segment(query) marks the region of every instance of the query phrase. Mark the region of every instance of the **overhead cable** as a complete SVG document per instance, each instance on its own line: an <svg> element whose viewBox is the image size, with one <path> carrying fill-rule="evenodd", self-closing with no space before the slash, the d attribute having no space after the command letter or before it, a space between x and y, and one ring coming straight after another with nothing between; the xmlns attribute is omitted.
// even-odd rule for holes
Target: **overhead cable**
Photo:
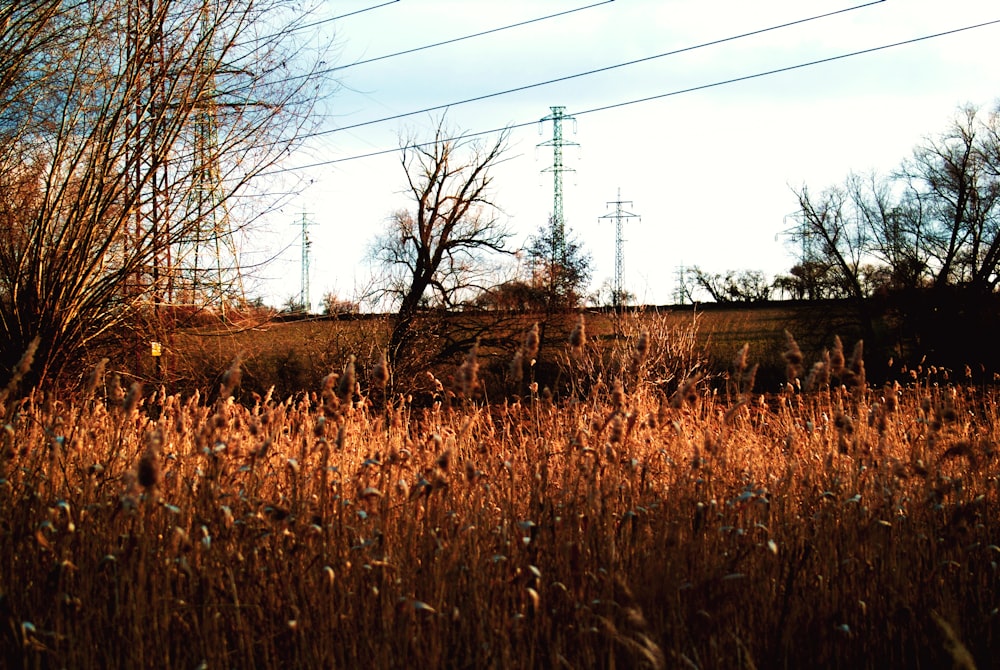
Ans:
<svg viewBox="0 0 1000 670"><path fill-rule="evenodd" d="M985 22L896 42L778 68L645 97L596 107L573 113L577 117L585 115L723 86L796 70L907 45L999 24L1000 19ZM307 169L398 152L400 147L323 161L311 164L276 170L264 174L270 174ZM414 148L431 146L440 141L448 142L462 140L535 125L537 120L487 130L468 133L446 139L408 145Z"/></svg>
<svg viewBox="0 0 1000 670"><path fill-rule="evenodd" d="M383 55L336 67L321 71L316 74L324 74L404 55L479 37L551 19L560 17L614 2L614 0L604 0L592 4L499 27L459 37Z"/></svg>
<svg viewBox="0 0 1000 670"><path fill-rule="evenodd" d="M887 0L876 0L866 3L742 33L633 60L517 87L421 109L311 133L310 136L321 136L431 112L447 109L461 105L484 100L575 79L683 53L689 52L814 21L880 4Z"/></svg>
<svg viewBox="0 0 1000 670"><path fill-rule="evenodd" d="M294 26L284 31L283 34L298 32L342 19L361 14L390 5L400 2L400 0L388 0L388 1L343 14L318 20L312 22ZM238 42L232 45L234 47L240 47L250 42L249 40L244 42Z"/></svg>

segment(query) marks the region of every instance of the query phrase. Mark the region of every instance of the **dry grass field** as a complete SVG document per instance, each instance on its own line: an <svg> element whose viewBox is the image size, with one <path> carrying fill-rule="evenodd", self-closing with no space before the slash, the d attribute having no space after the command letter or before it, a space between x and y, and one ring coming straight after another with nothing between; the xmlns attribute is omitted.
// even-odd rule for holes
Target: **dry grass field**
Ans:
<svg viewBox="0 0 1000 670"><path fill-rule="evenodd" d="M534 341L526 334L511 383L522 391L486 402L480 392L480 360L469 355L448 381L428 380L437 393L427 405L385 395L386 371L344 360L311 393L233 401L242 370L220 368L220 390L210 398L121 388L102 376L73 396L37 391L21 401L5 396L0 412L0 663L11 668L433 668L885 668L992 667L1000 656L1000 411L994 391L919 373L907 386L870 387L860 357L833 352L819 369L783 340L776 343L801 383L764 395L753 392L752 360L736 355L723 386L702 379L687 326L631 324L610 341L595 317L588 334L550 345L568 391L553 397L532 382Z"/></svg>

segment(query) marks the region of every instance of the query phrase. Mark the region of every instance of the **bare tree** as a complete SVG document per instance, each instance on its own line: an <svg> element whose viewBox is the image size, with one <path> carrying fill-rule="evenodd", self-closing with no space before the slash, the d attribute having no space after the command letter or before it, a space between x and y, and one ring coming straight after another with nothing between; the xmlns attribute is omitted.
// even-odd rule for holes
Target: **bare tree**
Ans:
<svg viewBox="0 0 1000 670"><path fill-rule="evenodd" d="M929 138L914 150L913 157L903 165L901 172L922 204L924 242L933 266L935 286L962 284L980 292L992 292L1000 279L1000 176L997 169L999 119L996 111L983 116L977 107L967 106L959 112L949 128L936 138Z"/></svg>
<svg viewBox="0 0 1000 670"><path fill-rule="evenodd" d="M859 300L866 298L860 275L868 250L870 241L868 229L864 226L850 200L848 189L837 187L826 189L817 199L811 196L806 186L796 193L799 203L799 226L790 233L803 250L803 263L818 258L826 260L836 283L846 296Z"/></svg>
<svg viewBox="0 0 1000 670"><path fill-rule="evenodd" d="M0 375L7 371L36 336L42 341L35 357L35 381L58 375L67 364L110 335L134 331L164 304L179 300L186 287L205 283L204 264L196 259L205 246L223 244L245 220L221 225L236 197L252 194L254 179L299 143L313 121L308 115L317 97L319 61L292 32L308 20L296 1L282 0L80 0L73 3L36 0L6 4L0 11L0 58L15 65L0 74L0 231L0 337L3 341Z"/></svg>
<svg viewBox="0 0 1000 670"><path fill-rule="evenodd" d="M859 264L859 274L863 275L861 284L870 288L866 293L882 288L911 289L922 285L926 278L928 262L920 202L907 187L901 193L898 178L882 177L872 172L866 175L850 174L845 183L845 190L856 225L865 228L865 249L868 263Z"/></svg>
<svg viewBox="0 0 1000 670"><path fill-rule="evenodd" d="M510 233L499 217L500 211L491 198L491 170L501 159L507 147L508 132L503 133L486 143L450 135L442 119L437 125L434 138L431 142L407 141L403 147L401 163L406 175L408 190L414 201L414 210L395 212L384 231L373 243L370 257L386 271L376 296L390 301L398 308L389 343L389 360L396 361L409 336L414 319L425 306L448 309L474 299L494 282L495 275L489 261L490 254L505 252Z"/></svg>

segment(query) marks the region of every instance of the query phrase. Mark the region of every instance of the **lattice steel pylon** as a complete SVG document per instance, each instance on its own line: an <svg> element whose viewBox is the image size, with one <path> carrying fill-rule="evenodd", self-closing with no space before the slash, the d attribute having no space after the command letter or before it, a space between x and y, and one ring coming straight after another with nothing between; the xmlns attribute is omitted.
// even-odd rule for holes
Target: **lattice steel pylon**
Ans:
<svg viewBox="0 0 1000 670"><path fill-rule="evenodd" d="M244 298L239 258L222 190L218 147L219 110L228 104L220 101L215 79L220 65L212 56L218 0L201 0L191 20L197 21L198 40L188 48L170 31L171 5L164 0L129 0L126 5L127 60L138 74L142 94L135 96L134 110L126 121L134 148L129 177L135 206L133 237L123 242L139 253L142 245L150 244L153 251L128 285L128 295L148 294L155 314L164 305L218 306L224 314L228 300ZM192 115L178 132L177 122L178 89L186 86L193 93ZM173 71L180 48L208 49L194 58L199 64Z"/></svg>
<svg viewBox="0 0 1000 670"><path fill-rule="evenodd" d="M632 201L621 201L621 191L619 187L617 200L607 203L608 207L614 205L615 211L597 218L602 219L614 219L616 224L615 265L614 285L612 299L613 305L616 309L623 306L626 298L623 285L624 273L624 255L623 222L633 218L641 219L638 215L623 210L624 205L632 206Z"/></svg>
<svg viewBox="0 0 1000 670"><path fill-rule="evenodd" d="M163 73L166 68L164 50L164 34L159 0L135 0L126 6L126 59L143 74L136 88L140 93L135 96L133 109L126 121L128 128L127 135L132 145L131 168L128 175L130 194L134 199L134 226L130 240L127 235L122 244L139 255L147 240L152 240L154 252L144 263L138 265L126 289L129 300L150 290L154 313L170 291L169 268L172 263L169 244L158 244L169 232L168 167L159 150L163 141L163 129L167 98Z"/></svg>
<svg viewBox="0 0 1000 670"><path fill-rule="evenodd" d="M201 59L202 71L198 74L204 89L194 112L192 145L193 149L192 184L188 215L194 223L189 239L180 241L186 248L178 254L182 261L179 272L194 304L217 304L224 313L229 299L243 300L244 296L241 267L227 208L220 193L221 185L218 144L218 92L215 85L215 64L209 59ZM211 8L216 0L203 0L200 18L201 41L211 42L214 26Z"/></svg>
<svg viewBox="0 0 1000 670"><path fill-rule="evenodd" d="M564 264L566 260L565 223L563 205L563 188L562 173L575 171L563 164L563 148L570 146L580 146L575 142L564 140L562 121L576 121L575 117L565 115L565 106L552 106L550 114L540 120L540 124L552 120L553 130L553 138L538 145L540 147L552 146L553 150L553 164L542 172L553 172L552 246L555 256L553 260Z"/></svg>
<svg viewBox="0 0 1000 670"><path fill-rule="evenodd" d="M303 312L307 313L311 312L310 279L311 266L310 253L312 243L308 231L308 227L316 224L308 219L308 214L303 210L300 223L294 225L301 226L301 271L299 304Z"/></svg>

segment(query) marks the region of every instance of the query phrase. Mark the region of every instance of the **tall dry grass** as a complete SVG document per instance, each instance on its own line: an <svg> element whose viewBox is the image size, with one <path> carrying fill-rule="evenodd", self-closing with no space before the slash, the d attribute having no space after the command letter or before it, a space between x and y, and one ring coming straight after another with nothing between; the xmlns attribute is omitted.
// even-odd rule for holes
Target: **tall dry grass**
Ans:
<svg viewBox="0 0 1000 670"><path fill-rule="evenodd" d="M756 395L749 377L753 351L738 355L726 392L712 391L695 369L661 367L675 333L645 329L618 340L613 357L579 333L562 354L574 392L555 399L532 383L526 396L490 405L475 401L474 357L469 356L453 401L419 408L401 398L373 404L357 379L386 380L388 370L363 371L347 360L312 393L281 399L266 396L248 408L231 400L241 369L230 367L215 400L125 390L108 380L70 400L39 391L0 408L0 647L6 667L134 668L409 667L779 668L990 667L1000 652L998 562L1000 555L997 448L1000 416L993 391L916 379L909 387L848 387L836 375L807 391L793 379L781 395Z"/></svg>

